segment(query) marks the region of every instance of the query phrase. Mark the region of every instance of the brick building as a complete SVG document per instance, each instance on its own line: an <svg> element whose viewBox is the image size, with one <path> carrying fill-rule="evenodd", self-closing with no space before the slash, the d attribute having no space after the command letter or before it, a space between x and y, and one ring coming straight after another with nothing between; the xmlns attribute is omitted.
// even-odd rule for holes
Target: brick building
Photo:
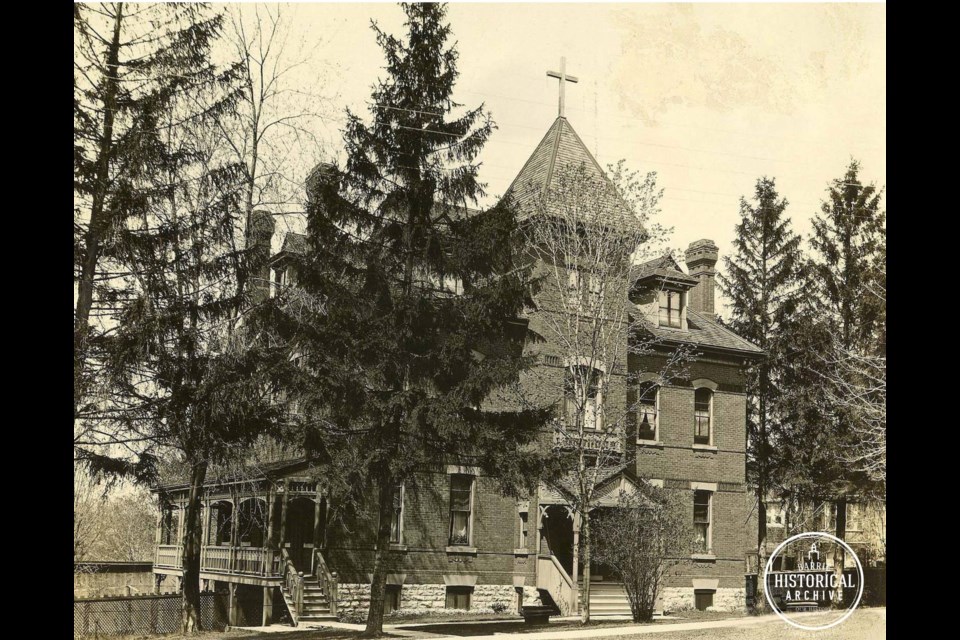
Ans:
<svg viewBox="0 0 960 640"><path fill-rule="evenodd" d="M618 491L631 483L648 481L678 492L687 505L697 548L664 585L662 608L744 607L744 562L751 543L746 527L750 507L745 484L746 403L743 370L761 351L720 324L714 315L714 268L719 255L713 241L699 240L686 251L687 273L669 257L645 263L628 299L608 303L625 305L656 340L656 348L643 355L631 354L620 367L599 371L604 389L590 400L631 408L632 424L612 446L621 456L598 480L597 508L614 505ZM575 577L584 575L571 554L578 525L560 491L545 484L523 501L503 497L495 480L474 467L440 464L405 481L396 491L386 609L500 609L551 601L567 614L577 607ZM368 608L376 523L354 517L329 528L322 470L297 457L263 465L243 478L220 476L205 489L201 580L230 591L231 619L319 619L331 615L359 614ZM530 189L548 189L561 167L577 165L604 179L603 172L565 117L553 123L514 181L509 192L521 205L532 197ZM558 407L558 420L562 420L566 371L582 364L548 341L540 349L537 375L524 379L530 397ZM179 576L178 511L185 500L185 485L166 486L173 502L160 519L155 574ZM629 612L622 590L600 567L593 573L591 609L596 614ZM295 278L287 266L287 255L304 251L304 237L288 233L265 278L276 288L291 285ZM680 375L666 380L655 374L673 350L684 347L697 354ZM269 241L274 229L267 215L256 222L253 241ZM530 312L528 320L533 330L542 322L547 311ZM644 385L640 403L637 385Z"/></svg>

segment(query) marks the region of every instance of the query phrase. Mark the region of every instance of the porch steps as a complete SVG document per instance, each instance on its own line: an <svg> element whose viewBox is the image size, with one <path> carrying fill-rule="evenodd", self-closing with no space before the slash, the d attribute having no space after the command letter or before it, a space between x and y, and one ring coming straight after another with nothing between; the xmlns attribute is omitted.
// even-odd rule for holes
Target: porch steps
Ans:
<svg viewBox="0 0 960 640"><path fill-rule="evenodd" d="M304 576L303 610L298 618L298 622L312 622L333 621L337 620L336 616L332 615L327 597L318 583L315 576ZM295 604L289 592L285 587L281 587L281 591L288 608L291 612L295 612Z"/></svg>
<svg viewBox="0 0 960 640"><path fill-rule="evenodd" d="M590 582L590 607L591 617L600 616L631 615L631 609L626 592L622 583L601 581L603 582Z"/></svg>

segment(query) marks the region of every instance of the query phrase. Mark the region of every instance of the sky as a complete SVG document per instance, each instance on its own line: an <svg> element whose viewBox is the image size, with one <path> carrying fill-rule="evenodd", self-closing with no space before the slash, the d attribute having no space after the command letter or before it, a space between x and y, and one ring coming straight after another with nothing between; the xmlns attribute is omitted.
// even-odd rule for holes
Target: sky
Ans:
<svg viewBox="0 0 960 640"><path fill-rule="evenodd" d="M603 167L623 158L630 169L656 172L664 192L659 223L674 228L670 245L681 250L701 237L715 240L722 256L731 254L741 195L751 196L758 177L774 177L795 230L806 236L830 180L841 177L852 157L862 162L861 180L886 185L886 77L885 4L776 4L452 3L447 14L459 52L459 77L453 97L470 108L484 102L498 128L480 155L480 178L487 183L487 205L504 192L557 115L558 81L545 75L566 57L566 70L580 82L566 85L566 117ZM330 118L320 123L326 143L324 153L336 158L340 148L340 118L346 106L364 115L372 83L384 74L382 53L369 26L371 18L389 33L403 35L403 12L393 3L302 4L293 5L291 35L312 47L311 63L299 70L331 100Z"/></svg>

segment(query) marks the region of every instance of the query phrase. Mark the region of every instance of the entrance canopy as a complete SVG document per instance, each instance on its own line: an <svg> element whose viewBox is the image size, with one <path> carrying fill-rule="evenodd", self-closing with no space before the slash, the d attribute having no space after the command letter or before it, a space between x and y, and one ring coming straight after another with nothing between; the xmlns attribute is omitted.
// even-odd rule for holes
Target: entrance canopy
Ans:
<svg viewBox="0 0 960 640"><path fill-rule="evenodd" d="M621 495L631 495L639 492L638 483L645 482L631 473L627 465L602 468L594 472L587 470L587 474L593 475L597 478L596 489L591 503L591 507L616 507L620 503ZM569 472L552 483L540 482L539 495L539 502L541 506L554 505L569 505L570 501L569 497L578 494L578 480L575 472Z"/></svg>

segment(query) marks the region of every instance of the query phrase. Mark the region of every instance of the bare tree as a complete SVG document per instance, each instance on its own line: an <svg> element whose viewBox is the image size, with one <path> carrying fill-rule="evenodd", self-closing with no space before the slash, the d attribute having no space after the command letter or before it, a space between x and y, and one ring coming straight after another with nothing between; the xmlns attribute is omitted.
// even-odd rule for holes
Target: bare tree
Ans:
<svg viewBox="0 0 960 640"><path fill-rule="evenodd" d="M104 529L104 523L103 516L106 510L104 491L97 479L81 467L75 467L74 478L74 562L91 559L93 550Z"/></svg>
<svg viewBox="0 0 960 640"><path fill-rule="evenodd" d="M331 101L318 90L319 84L329 68L314 55L320 39L310 45L304 39L296 40L291 32L296 16L296 6L258 3L231 6L227 9L228 21L225 38L231 62L240 66L243 95L234 120L218 122L226 150L244 169L242 203L248 227L254 209L262 207L278 215L303 213L304 180L318 161L322 146L318 132L318 123L332 111Z"/></svg>
<svg viewBox="0 0 960 640"><path fill-rule="evenodd" d="M553 424L553 446L565 455L569 472L549 485L568 501L574 520L573 577L576 603L578 597L580 548L584 567L583 621L590 620L589 596L591 551L590 514L599 485L609 476L612 468L628 464L631 453L623 447L639 399L633 391L635 384L628 373L628 358L657 355L662 357L662 367L655 373L661 383L678 374L691 354L685 349L665 350L646 328L646 315L632 303L633 289L645 260L662 255L664 240L669 231L652 222L662 191L656 188L656 174L651 172L641 180L636 173L625 170L623 161L608 168L609 179L584 165L557 167L550 187L538 192L524 227L532 258L536 261L543 286L539 300L541 309L530 327L546 335L540 360L555 367L539 367L539 375L553 376L560 366L563 372L563 411Z"/></svg>
<svg viewBox="0 0 960 640"><path fill-rule="evenodd" d="M689 541L693 539L690 531L686 512L676 494L641 481L633 492L621 492L618 505L602 514L594 525L595 556L598 560L610 566L615 575L622 581L630 603L633 620L639 622L650 622L667 572L691 552Z"/></svg>

